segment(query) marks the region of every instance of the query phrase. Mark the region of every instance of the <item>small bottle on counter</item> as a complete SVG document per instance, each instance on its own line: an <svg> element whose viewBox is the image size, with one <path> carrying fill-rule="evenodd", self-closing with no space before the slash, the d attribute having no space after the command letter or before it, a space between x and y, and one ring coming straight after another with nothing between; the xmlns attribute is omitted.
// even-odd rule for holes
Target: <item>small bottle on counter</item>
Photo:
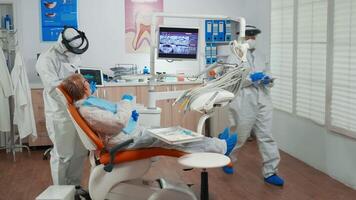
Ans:
<svg viewBox="0 0 356 200"><path fill-rule="evenodd" d="M149 69L146 65L143 70L143 74L150 74Z"/></svg>
<svg viewBox="0 0 356 200"><path fill-rule="evenodd" d="M177 80L180 81L184 81L185 77L184 73L179 73L177 76Z"/></svg>
<svg viewBox="0 0 356 200"><path fill-rule="evenodd" d="M5 29L10 30L11 30L12 26L11 17L8 15L7 14L4 18L4 23Z"/></svg>

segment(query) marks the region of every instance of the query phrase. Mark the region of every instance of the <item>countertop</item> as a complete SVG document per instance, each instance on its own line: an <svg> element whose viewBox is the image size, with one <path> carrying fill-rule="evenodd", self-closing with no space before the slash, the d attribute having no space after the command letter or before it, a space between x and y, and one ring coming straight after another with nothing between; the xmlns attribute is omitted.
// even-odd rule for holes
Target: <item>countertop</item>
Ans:
<svg viewBox="0 0 356 200"><path fill-rule="evenodd" d="M97 86L100 87L117 87L134 86L148 86L148 82L122 82L118 83L110 82L105 82L103 86ZM203 80L199 79L195 81L186 81L168 82L158 82L154 84L156 85L178 85L195 84L199 84L203 83ZM32 89L43 89L43 84L41 83L30 83L31 90Z"/></svg>

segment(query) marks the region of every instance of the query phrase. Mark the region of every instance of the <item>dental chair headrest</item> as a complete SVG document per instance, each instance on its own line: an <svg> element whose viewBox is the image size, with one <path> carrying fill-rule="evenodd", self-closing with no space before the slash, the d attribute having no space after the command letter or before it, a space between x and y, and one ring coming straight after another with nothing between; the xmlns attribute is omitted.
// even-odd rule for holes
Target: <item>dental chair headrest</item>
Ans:
<svg viewBox="0 0 356 200"><path fill-rule="evenodd" d="M216 91L211 91L200 94L196 99L194 99L190 106L191 111L192 110L198 111L207 111L212 110L214 106L219 105L224 106L227 104L235 97L234 94L228 91L224 90L214 90Z"/></svg>
<svg viewBox="0 0 356 200"><path fill-rule="evenodd" d="M65 98L66 102L69 104L73 104L73 100L72 98L67 92L62 84L61 83L58 87L58 88L61 92Z"/></svg>

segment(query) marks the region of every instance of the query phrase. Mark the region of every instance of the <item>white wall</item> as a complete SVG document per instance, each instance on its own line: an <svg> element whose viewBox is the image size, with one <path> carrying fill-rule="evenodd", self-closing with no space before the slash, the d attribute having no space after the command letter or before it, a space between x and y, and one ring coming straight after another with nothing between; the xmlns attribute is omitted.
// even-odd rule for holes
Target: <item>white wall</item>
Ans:
<svg viewBox="0 0 356 200"><path fill-rule="evenodd" d="M355 189L356 189L356 158L355 154L356 150L356 140L341 135L327 130L326 128L318 125L308 120L288 114L282 111L275 110L274 115L273 132L274 136L282 150L295 157L320 170L343 183Z"/></svg>
<svg viewBox="0 0 356 200"><path fill-rule="evenodd" d="M108 67L112 66L116 63L134 63L141 67L149 64L149 54L129 54L125 53L124 40L124 0L107 0L103 1L97 0L78 0L79 4L79 28L85 31L90 41L90 47L86 54L82 56L83 65L97 67ZM261 27L264 33L269 33L268 17L264 14L268 13L269 1L249 0L185 0L164 0L164 12L191 14L204 14L225 15L234 17L243 16L247 16L247 22ZM17 17L21 48L28 70L30 82L38 82L40 81L35 72L36 54L45 50L53 43L49 42L40 42L40 4L38 0L16 0L19 12ZM190 62L178 62L171 66L164 62L158 62L157 71L170 71L174 72L183 70L190 71L198 71L197 64ZM265 55L269 55L268 41L269 35L264 34L258 44L265 49ZM262 11L262 13L256 13L257 10ZM258 4L258 8L253 6Z"/></svg>

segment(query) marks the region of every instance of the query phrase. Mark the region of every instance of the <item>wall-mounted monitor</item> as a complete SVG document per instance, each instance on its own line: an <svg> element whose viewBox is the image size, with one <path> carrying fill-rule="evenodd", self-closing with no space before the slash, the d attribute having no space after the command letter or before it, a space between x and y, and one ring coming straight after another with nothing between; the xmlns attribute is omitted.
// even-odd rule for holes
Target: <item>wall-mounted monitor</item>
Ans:
<svg viewBox="0 0 356 200"><path fill-rule="evenodd" d="M159 27L158 43L158 58L161 59L173 60L188 59L197 59L198 46L198 42L199 28L192 28L170 27Z"/></svg>

